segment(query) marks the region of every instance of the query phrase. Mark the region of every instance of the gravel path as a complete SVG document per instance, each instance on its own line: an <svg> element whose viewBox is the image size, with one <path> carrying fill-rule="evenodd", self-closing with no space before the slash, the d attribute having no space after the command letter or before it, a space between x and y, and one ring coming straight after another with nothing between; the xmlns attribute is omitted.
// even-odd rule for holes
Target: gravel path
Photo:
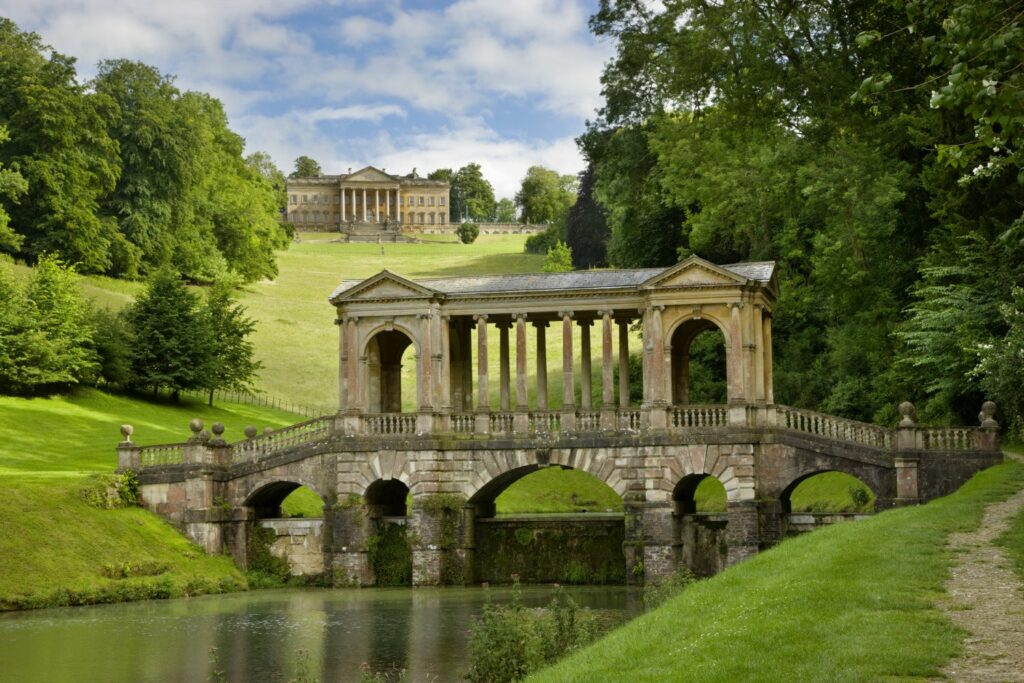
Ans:
<svg viewBox="0 0 1024 683"><path fill-rule="evenodd" d="M991 543L1006 531L1014 517L1024 506L1024 489L1003 502L990 505L986 510L980 527L973 532L951 534L948 545L959 557L945 586L950 597L939 606L958 624L970 633L964 642L966 650L963 655L947 664L942 671L947 679L983 683L1024 682L1024 594L1021 590L1021 582L1004 550Z"/></svg>

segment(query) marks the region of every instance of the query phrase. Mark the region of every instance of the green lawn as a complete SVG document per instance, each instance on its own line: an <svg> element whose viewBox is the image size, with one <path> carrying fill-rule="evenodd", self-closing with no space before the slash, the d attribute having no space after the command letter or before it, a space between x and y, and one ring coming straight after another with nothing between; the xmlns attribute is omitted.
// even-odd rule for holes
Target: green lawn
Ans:
<svg viewBox="0 0 1024 683"><path fill-rule="evenodd" d="M32 399L0 398L0 486L0 609L174 596L245 588L245 579L229 558L207 556L160 518L139 508L104 510L88 505L80 492L93 485L92 475L116 469L115 446L120 439L119 425L130 422L135 428L135 440L141 444L180 442L189 436L188 422L198 416L208 423L224 422L228 439L239 439L246 424L277 427L296 422L298 416L250 406L224 405L211 409L201 403L155 404L82 388L65 396ZM146 575L111 578L111 567L132 573L141 567Z"/></svg>
<svg viewBox="0 0 1024 683"><path fill-rule="evenodd" d="M777 681L871 681L905 679L920 680L938 675L939 668L959 651L964 634L936 609L953 557L944 547L949 533L977 528L986 504L1004 499L1024 486L1024 464L1007 462L979 474L955 494L922 506L888 511L864 521L834 526L789 540L724 573L692 585L679 596L529 680L539 683L621 681L626 675L631 682L772 680Z"/></svg>

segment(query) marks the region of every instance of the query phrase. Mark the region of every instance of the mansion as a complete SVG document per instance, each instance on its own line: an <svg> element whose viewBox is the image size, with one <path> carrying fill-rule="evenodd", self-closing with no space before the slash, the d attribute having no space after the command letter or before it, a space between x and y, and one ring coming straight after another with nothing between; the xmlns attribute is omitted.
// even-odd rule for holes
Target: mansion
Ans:
<svg viewBox="0 0 1024 683"><path fill-rule="evenodd" d="M447 226L449 207L449 184L442 180L430 180L418 177L415 172L404 176L391 175L370 166L345 174L287 179L288 204L285 220L301 230L314 231L345 231L353 225L373 225L392 229Z"/></svg>

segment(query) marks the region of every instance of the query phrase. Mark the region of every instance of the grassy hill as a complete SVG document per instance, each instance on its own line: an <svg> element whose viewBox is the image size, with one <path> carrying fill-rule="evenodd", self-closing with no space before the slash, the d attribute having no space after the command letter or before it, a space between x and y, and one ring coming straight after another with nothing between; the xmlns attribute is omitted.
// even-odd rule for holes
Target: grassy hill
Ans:
<svg viewBox="0 0 1024 683"><path fill-rule="evenodd" d="M695 584L659 608L640 617L529 680L544 683L621 681L626 671L633 682L770 680L779 681L871 681L905 679L919 680L937 675L939 667L958 653L964 634L936 609L952 559L944 546L949 533L977 527L986 504L1004 499L1024 486L1024 463L1007 463L978 474L957 493L922 506L889 511L862 522L836 525L789 541L713 578Z"/></svg>
<svg viewBox="0 0 1024 683"><path fill-rule="evenodd" d="M83 493L102 491L105 482L97 476L115 470L120 423L133 423L138 444L180 442L189 435L188 422L194 417L225 423L227 437L239 437L247 424L278 427L298 421L295 415L249 406L224 405L211 408L195 402L156 404L82 388L65 396L32 399L0 398L0 491L0 609L5 609L174 596L245 588L245 579L229 558L206 556L163 520L139 508L106 510L94 507Z"/></svg>

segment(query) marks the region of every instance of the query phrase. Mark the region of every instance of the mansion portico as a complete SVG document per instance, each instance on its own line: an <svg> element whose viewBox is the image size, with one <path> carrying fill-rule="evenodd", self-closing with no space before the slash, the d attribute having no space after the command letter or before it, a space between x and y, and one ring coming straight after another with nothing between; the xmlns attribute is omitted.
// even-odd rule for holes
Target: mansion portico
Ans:
<svg viewBox="0 0 1024 683"><path fill-rule="evenodd" d="M346 230L346 226L379 226L383 229L397 229L416 226L446 226L448 222L449 200L449 185L446 181L420 178L414 172L404 176L391 175L373 167L368 167L346 174L287 179L288 204L285 220L302 230Z"/></svg>

